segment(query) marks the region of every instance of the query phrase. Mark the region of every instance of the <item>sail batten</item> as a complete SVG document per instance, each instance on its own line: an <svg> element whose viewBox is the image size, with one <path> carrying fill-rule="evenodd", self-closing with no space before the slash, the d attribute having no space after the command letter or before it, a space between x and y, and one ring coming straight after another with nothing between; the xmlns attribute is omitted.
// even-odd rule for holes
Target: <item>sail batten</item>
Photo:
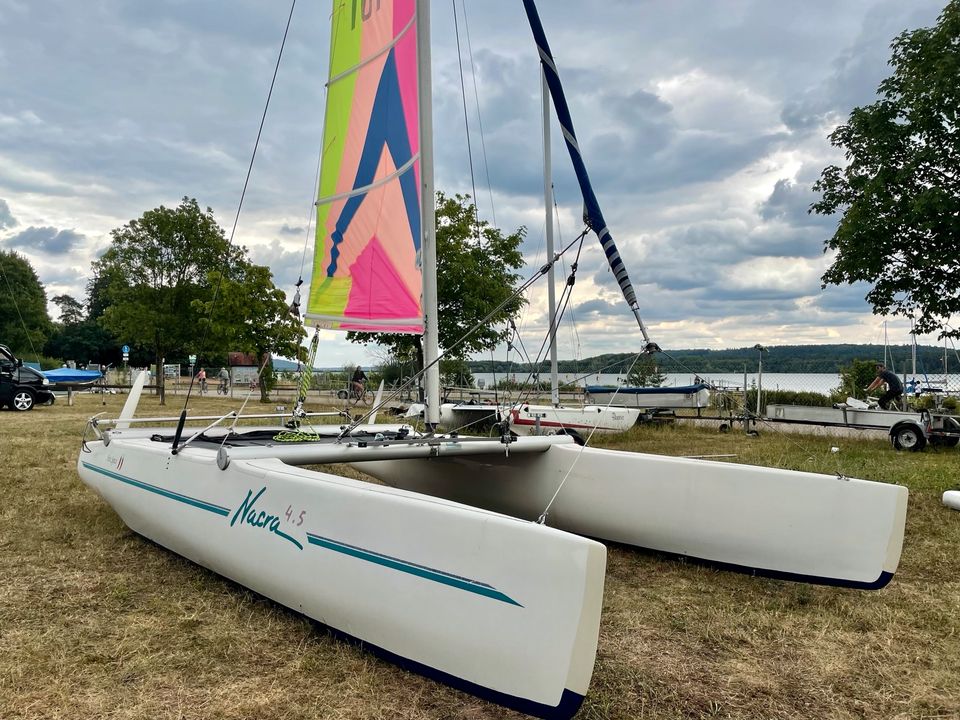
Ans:
<svg viewBox="0 0 960 720"><path fill-rule="evenodd" d="M333 85L342 79L349 76L358 71L364 66L389 52L412 28L415 32L415 17L411 16L410 20L406 26L401 30L390 44L385 46L372 56L363 59L355 65L329 77L327 84L328 87Z"/></svg>
<svg viewBox="0 0 960 720"><path fill-rule="evenodd" d="M421 161L415 4L410 0L380 0L375 3L334 4L320 183L316 200L317 218L312 278L306 313L307 320L330 329L419 333L423 332L420 183Z"/></svg>
<svg viewBox="0 0 960 720"><path fill-rule="evenodd" d="M361 195L365 193L397 178L404 173L415 163L419 161L419 154L409 160L405 165L386 177L380 179L368 185L353 189L347 192L318 199L316 205L326 204L356 196Z"/></svg>

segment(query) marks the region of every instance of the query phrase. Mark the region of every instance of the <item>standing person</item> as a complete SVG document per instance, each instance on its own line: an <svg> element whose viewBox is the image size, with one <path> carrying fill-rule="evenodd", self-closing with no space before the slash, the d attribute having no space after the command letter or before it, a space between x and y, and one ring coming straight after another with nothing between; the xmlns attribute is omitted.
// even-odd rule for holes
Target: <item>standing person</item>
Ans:
<svg viewBox="0 0 960 720"><path fill-rule="evenodd" d="M203 367L200 368L196 375L196 379L198 383L201 394L206 393L206 373Z"/></svg>
<svg viewBox="0 0 960 720"><path fill-rule="evenodd" d="M878 363L876 366L877 375L873 382L865 389L868 393L877 388L882 384L886 384L887 390L878 400L879 406L883 409L888 409L891 402L898 399L903 394L903 386L896 374L886 368L884 364Z"/></svg>
<svg viewBox="0 0 960 720"><path fill-rule="evenodd" d="M367 377L361 367L358 365L355 369L351 381L354 393L357 398L361 397L363 395L365 384Z"/></svg>

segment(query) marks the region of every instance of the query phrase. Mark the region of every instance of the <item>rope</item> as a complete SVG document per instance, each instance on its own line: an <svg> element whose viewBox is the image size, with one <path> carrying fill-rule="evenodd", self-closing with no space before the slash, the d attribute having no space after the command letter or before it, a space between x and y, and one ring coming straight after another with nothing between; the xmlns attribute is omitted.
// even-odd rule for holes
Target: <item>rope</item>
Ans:
<svg viewBox="0 0 960 720"><path fill-rule="evenodd" d="M328 438L317 433L301 431L302 430L289 430L279 432L273 436L273 440L279 442L314 442L323 440Z"/></svg>

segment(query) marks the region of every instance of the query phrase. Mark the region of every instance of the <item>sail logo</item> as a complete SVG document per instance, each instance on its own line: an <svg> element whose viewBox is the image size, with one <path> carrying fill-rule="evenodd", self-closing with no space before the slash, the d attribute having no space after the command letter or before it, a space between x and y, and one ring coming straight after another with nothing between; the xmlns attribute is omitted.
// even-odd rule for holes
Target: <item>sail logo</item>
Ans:
<svg viewBox="0 0 960 720"><path fill-rule="evenodd" d="M264 487L254 495L252 490L248 490L247 496L238 508L231 519L230 526L233 527L238 521L242 524L246 524L256 528L261 528L295 545L298 549L302 550L303 546L298 540L280 530L280 516L269 514L262 510L257 510L256 503L265 492L266 487Z"/></svg>
<svg viewBox="0 0 960 720"><path fill-rule="evenodd" d="M379 11L381 8L381 0L353 0L352 5L351 29L356 29L358 5L360 9L362 21L366 22L370 19L374 11Z"/></svg>

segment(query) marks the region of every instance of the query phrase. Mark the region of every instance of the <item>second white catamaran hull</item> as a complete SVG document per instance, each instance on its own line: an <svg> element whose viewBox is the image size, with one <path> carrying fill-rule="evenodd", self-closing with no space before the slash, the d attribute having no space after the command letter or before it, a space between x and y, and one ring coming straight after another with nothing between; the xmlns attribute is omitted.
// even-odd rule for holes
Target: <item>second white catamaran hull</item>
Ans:
<svg viewBox="0 0 960 720"><path fill-rule="evenodd" d="M898 565L902 547L908 492L901 486L802 472L573 446L566 438L557 438L544 453L505 454L502 447L484 455L363 463L355 466L393 486L530 519L539 518L556 495L547 515L548 524L583 535L673 554L723 567L770 577L874 590L887 585Z"/></svg>

